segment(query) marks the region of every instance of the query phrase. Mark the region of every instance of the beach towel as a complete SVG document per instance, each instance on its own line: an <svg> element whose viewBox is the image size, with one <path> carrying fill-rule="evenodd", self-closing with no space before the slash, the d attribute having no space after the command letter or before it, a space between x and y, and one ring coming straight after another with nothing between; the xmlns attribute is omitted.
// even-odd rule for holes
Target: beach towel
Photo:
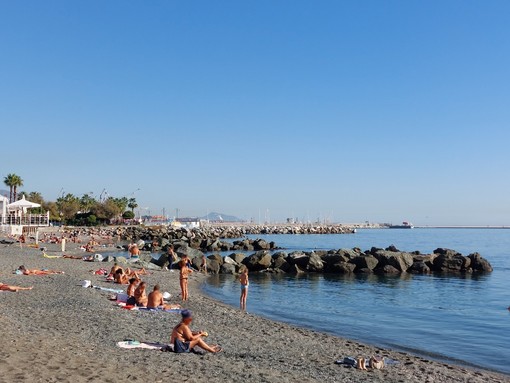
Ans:
<svg viewBox="0 0 510 383"><path fill-rule="evenodd" d="M117 347L125 349L139 349L156 350L170 352L174 352L174 345L170 344L164 344L157 342L141 342L133 340L125 340L127 341L117 342ZM190 350L190 354L203 355L207 352L201 348L197 346Z"/></svg>
<svg viewBox="0 0 510 383"><path fill-rule="evenodd" d="M173 345L161 344L163 343L155 342L156 343L150 342L143 342L135 341L129 340L131 341L127 341L117 342L117 346L120 348L127 349L141 349L156 350L171 349L168 351L173 351Z"/></svg>
<svg viewBox="0 0 510 383"><path fill-rule="evenodd" d="M356 367L358 359L351 357L346 357L342 360L337 360L336 359L335 364L343 365L347 367ZM383 366L399 365L399 361L395 360L389 358L385 357L380 359L383 361ZM365 360L366 366L364 367L370 367L369 364L370 358L366 358Z"/></svg>
<svg viewBox="0 0 510 383"><path fill-rule="evenodd" d="M99 286L91 286L95 289L99 289L98 290L110 292L119 294L124 292L124 290L118 289L107 288Z"/></svg>
<svg viewBox="0 0 510 383"><path fill-rule="evenodd" d="M53 255L51 256L45 253L43 253L43 257L45 258L52 259L62 258L62 256L58 255Z"/></svg>
<svg viewBox="0 0 510 383"><path fill-rule="evenodd" d="M170 313L177 314L181 314L182 310L180 309L169 309L165 310L160 308L156 309L150 309L145 307L141 307L130 305L128 305L124 302L117 302L117 306L127 310L137 311L150 312L154 312L152 313L159 312Z"/></svg>

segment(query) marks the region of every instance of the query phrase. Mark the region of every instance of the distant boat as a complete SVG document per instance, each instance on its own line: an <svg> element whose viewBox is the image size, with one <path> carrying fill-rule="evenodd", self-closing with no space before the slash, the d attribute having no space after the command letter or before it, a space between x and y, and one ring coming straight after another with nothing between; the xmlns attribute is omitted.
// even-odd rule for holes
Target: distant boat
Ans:
<svg viewBox="0 0 510 383"><path fill-rule="evenodd" d="M390 225L389 228L392 229L413 229L414 227L414 225L412 223L404 221L401 225Z"/></svg>

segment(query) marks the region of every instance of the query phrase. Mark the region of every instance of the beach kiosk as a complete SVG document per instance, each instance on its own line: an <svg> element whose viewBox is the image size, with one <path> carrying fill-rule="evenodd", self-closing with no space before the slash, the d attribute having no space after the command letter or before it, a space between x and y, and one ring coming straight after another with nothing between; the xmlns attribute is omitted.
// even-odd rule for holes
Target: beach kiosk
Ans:
<svg viewBox="0 0 510 383"><path fill-rule="evenodd" d="M5 206L4 210L0 210L2 214L2 229L12 235L33 234L36 232L38 227L42 227L49 226L49 212L41 214L33 214L29 211L42 205L26 200L24 194L21 199L10 204L6 204L4 199L2 205Z"/></svg>

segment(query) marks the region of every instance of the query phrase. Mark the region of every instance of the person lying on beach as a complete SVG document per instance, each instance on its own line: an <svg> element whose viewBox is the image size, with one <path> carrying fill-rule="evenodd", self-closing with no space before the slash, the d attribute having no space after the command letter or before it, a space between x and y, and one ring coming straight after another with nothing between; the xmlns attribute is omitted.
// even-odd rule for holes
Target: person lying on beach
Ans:
<svg viewBox="0 0 510 383"><path fill-rule="evenodd" d="M129 276L125 273L124 272L122 268L119 269L118 268L114 275L114 282L118 284L129 284Z"/></svg>
<svg viewBox="0 0 510 383"><path fill-rule="evenodd" d="M182 319L180 323L173 329L170 341L174 346L174 353L188 353L196 346L197 346L211 353L217 353L223 350L218 346L210 346L204 342L202 338L208 336L207 332L192 332L189 326L193 320L192 312L188 310L183 310L181 313Z"/></svg>
<svg viewBox="0 0 510 383"><path fill-rule="evenodd" d="M110 275L112 276L115 275L115 274L118 269L122 269L123 268L116 263L115 262L110 271Z"/></svg>
<svg viewBox="0 0 510 383"><path fill-rule="evenodd" d="M157 309L159 308L165 310L180 309L181 307L180 305L176 304L165 304L163 295L160 290L160 286L156 284L153 290L148 296L147 308L150 309Z"/></svg>
<svg viewBox="0 0 510 383"><path fill-rule="evenodd" d="M23 275L49 275L60 274L64 274L64 272L63 271L45 270L40 270L34 269L32 270L28 269L23 265L18 268L18 270L22 272Z"/></svg>
<svg viewBox="0 0 510 383"><path fill-rule="evenodd" d="M83 260L84 257L80 256L67 255L63 255L62 258L68 259Z"/></svg>
<svg viewBox="0 0 510 383"><path fill-rule="evenodd" d="M148 302L148 298L146 294L146 284L145 282L141 282L135 290L134 295L135 301L137 306L144 307L146 307Z"/></svg>
<svg viewBox="0 0 510 383"><path fill-rule="evenodd" d="M128 276L133 277L137 277L140 275L149 275L151 274L144 269L146 268L143 268L137 271L133 270L128 267L125 272Z"/></svg>
<svg viewBox="0 0 510 383"><path fill-rule="evenodd" d="M14 286L1 283L0 284L0 291L19 292L17 291L27 290L31 290L34 288L32 287L26 287Z"/></svg>

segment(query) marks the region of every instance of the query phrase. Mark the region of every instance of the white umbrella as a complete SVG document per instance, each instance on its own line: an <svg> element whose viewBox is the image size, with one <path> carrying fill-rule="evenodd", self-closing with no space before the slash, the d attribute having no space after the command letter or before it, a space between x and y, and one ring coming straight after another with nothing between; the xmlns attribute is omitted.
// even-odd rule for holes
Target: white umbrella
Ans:
<svg viewBox="0 0 510 383"><path fill-rule="evenodd" d="M25 194L24 196L23 194L21 199L8 205L7 206L8 209L12 211L12 210L16 211L17 210L23 210L32 208L36 208L41 206L40 204L29 201L25 199Z"/></svg>

